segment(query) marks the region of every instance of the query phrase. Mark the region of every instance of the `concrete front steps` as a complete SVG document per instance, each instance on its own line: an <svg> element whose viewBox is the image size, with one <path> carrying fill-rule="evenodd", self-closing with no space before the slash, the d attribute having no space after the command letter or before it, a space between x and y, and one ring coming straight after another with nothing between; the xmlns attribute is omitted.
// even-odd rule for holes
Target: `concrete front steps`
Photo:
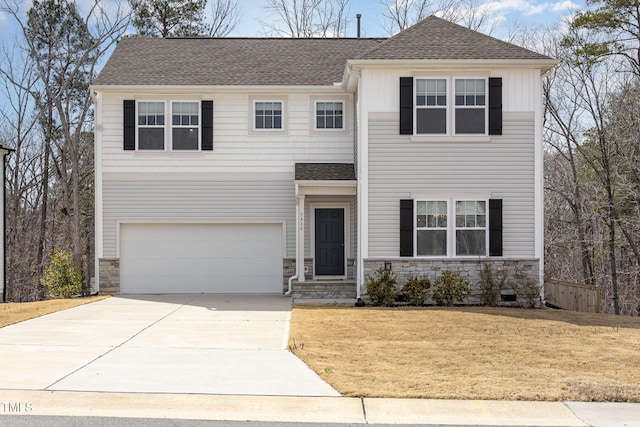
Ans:
<svg viewBox="0 0 640 427"><path fill-rule="evenodd" d="M292 291L291 296L295 299L299 300L310 299L356 299L356 282L349 280L310 280L301 283L296 281L292 282Z"/></svg>

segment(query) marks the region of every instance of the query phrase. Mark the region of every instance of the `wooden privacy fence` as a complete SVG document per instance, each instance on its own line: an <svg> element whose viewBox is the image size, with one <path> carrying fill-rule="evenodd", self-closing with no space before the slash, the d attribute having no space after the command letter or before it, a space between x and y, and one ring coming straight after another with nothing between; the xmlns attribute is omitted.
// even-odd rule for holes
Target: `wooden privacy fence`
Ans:
<svg viewBox="0 0 640 427"><path fill-rule="evenodd" d="M572 311L597 313L601 313L601 303L600 290L599 286L594 286L560 281L553 279L545 279L544 286L545 300L550 303L561 308Z"/></svg>

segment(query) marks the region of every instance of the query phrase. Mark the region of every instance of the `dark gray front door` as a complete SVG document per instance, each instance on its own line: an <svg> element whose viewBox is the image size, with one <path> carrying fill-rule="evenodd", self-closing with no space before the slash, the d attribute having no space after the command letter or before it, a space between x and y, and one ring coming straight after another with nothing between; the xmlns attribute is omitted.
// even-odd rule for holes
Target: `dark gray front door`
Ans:
<svg viewBox="0 0 640 427"><path fill-rule="evenodd" d="M315 275L340 276L344 275L345 271L344 253L344 209L340 208L324 208L315 210Z"/></svg>

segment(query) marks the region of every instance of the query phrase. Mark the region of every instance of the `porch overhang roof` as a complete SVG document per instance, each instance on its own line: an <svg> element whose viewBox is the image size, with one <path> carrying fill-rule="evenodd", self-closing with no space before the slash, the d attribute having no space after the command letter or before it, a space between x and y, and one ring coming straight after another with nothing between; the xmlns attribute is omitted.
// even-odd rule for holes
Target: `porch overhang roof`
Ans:
<svg viewBox="0 0 640 427"><path fill-rule="evenodd" d="M294 181L296 192L296 196L307 195L356 195L357 187L357 182L355 174L355 166L351 163L295 163L295 177Z"/></svg>

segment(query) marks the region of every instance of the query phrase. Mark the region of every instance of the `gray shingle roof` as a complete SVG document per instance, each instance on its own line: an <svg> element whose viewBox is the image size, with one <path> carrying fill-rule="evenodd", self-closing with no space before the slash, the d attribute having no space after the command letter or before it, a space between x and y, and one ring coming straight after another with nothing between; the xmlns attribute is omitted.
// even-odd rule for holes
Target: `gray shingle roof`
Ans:
<svg viewBox="0 0 640 427"><path fill-rule="evenodd" d="M415 25L399 33L360 56L357 59L394 60L418 60L493 59L508 59L547 60L552 59L546 56L480 33L442 19L435 16L429 16Z"/></svg>
<svg viewBox="0 0 640 427"><path fill-rule="evenodd" d="M354 164L348 163L295 163L295 180L348 180L356 180Z"/></svg>
<svg viewBox="0 0 640 427"><path fill-rule="evenodd" d="M148 38L134 37L121 40L96 80L95 85L330 85L342 81L346 63L348 59L377 60L446 60L465 59L550 60L551 58L479 33L436 17L431 16L388 39L374 38L327 38L309 39L281 38Z"/></svg>
<svg viewBox="0 0 640 427"><path fill-rule="evenodd" d="M355 58L380 43L385 39L344 39L332 38L310 39L274 38L205 38L171 39L134 37L121 40L95 82L96 85L331 85L335 82L341 82L347 59Z"/></svg>

